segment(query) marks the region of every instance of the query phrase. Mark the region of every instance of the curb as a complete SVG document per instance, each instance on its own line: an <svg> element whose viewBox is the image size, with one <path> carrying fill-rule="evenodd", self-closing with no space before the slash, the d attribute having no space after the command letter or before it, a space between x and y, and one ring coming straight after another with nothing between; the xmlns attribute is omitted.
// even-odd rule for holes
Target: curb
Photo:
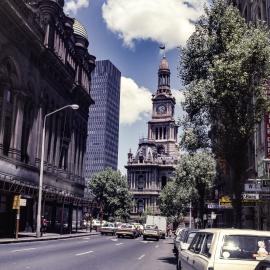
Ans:
<svg viewBox="0 0 270 270"><path fill-rule="evenodd" d="M86 233L70 235L63 235L47 237L42 237L38 238L34 237L32 238L28 237L30 238L9 239L1 240L0 238L0 245L5 244L15 243L28 242L42 241L55 240L73 238L82 237L87 236L98 235L101 233L97 232L95 233Z"/></svg>

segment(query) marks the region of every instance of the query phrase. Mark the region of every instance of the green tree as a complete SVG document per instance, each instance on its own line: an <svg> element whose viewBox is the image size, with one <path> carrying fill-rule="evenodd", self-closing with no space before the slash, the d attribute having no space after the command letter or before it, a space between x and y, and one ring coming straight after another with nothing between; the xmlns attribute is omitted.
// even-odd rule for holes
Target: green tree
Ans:
<svg viewBox="0 0 270 270"><path fill-rule="evenodd" d="M198 211L198 216L202 221L205 210L205 203L207 196L211 191L215 176L215 161L212 155L206 151L200 151L190 154L186 154L182 155L180 162L175 172L173 180L167 184L165 188L162 190L160 198L161 202L161 209L162 213L168 216L174 216L178 221L182 217L187 214L189 203L192 202L192 206Z"/></svg>
<svg viewBox="0 0 270 270"><path fill-rule="evenodd" d="M197 142L206 141L210 138L212 148L217 158L223 158L230 168L230 183L235 215L235 226L241 227L241 195L244 181L247 177L246 172L248 168L248 148L257 123L261 120L268 107L266 91L270 70L269 65L270 61L269 34L266 26L259 22L254 25L247 25L237 9L224 0L213 0L210 8L206 9L206 14L196 24L195 31L189 39L186 48L181 49L180 76L186 88L184 108L187 113L188 126L192 127L198 137ZM203 127L207 132L200 132Z"/></svg>
<svg viewBox="0 0 270 270"><path fill-rule="evenodd" d="M128 190L128 186L127 182L126 177L122 176L119 171L115 171L110 168L96 174L88 181L88 185L90 189L93 193L96 201L99 208L99 214L101 219L105 218L114 220L117 219L126 220L129 218L129 214L132 202L132 197Z"/></svg>

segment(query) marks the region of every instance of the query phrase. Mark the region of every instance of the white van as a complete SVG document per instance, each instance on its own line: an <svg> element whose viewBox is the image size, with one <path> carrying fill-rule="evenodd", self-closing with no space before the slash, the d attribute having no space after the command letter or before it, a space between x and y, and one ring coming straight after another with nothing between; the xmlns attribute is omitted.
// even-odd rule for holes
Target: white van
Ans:
<svg viewBox="0 0 270 270"><path fill-rule="evenodd" d="M204 229L197 232L187 250L180 250L178 258L178 268L184 270L254 270L259 261L265 258L270 252L270 231L263 231L235 229Z"/></svg>

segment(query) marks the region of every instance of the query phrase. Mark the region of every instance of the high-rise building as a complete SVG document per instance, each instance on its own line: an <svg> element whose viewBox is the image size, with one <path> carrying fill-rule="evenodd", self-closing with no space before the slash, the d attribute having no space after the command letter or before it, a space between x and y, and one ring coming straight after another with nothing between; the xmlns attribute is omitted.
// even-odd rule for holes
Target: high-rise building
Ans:
<svg viewBox="0 0 270 270"><path fill-rule="evenodd" d="M95 103L89 110L88 129L88 135L86 159L85 174L86 179L91 179L92 176L108 167L116 170L118 161L118 151L119 129L119 118L120 96L120 86L121 72L108 60L103 60L99 61L96 61L96 67L92 75L91 93Z"/></svg>
<svg viewBox="0 0 270 270"><path fill-rule="evenodd" d="M168 61L164 55L160 63L158 73L158 88L152 99L152 118L148 123L148 137L144 139L140 139L138 149L135 155L128 153L128 162L126 166L129 189L133 196L133 208L131 212L133 218L137 218L141 213L146 212L154 214L159 214L159 194L171 177L173 172L179 161L180 157L178 142L178 126L175 121L174 117L175 107L175 99L172 95L170 88L170 71Z"/></svg>

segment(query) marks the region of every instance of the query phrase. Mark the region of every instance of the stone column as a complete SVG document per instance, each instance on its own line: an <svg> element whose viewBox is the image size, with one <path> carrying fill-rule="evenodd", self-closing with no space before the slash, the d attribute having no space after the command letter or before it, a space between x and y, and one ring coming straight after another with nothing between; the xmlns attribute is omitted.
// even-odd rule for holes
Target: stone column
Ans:
<svg viewBox="0 0 270 270"><path fill-rule="evenodd" d="M51 117L52 125L51 141L49 157L48 163L49 162L52 166L54 162L54 142L56 134L54 134L58 131L55 130L56 125L57 117L56 115L52 115Z"/></svg>
<svg viewBox="0 0 270 270"><path fill-rule="evenodd" d="M36 124L36 150L35 156L36 154L36 158L40 163L41 155L41 145L42 137L43 119L43 109L41 104L40 107L38 109Z"/></svg>
<svg viewBox="0 0 270 270"><path fill-rule="evenodd" d="M21 146L22 133L23 121L23 103L21 99L16 95L14 106L14 109L16 109L15 118L14 128L15 132L11 133L14 135L12 135L11 146L15 150L13 158L20 160Z"/></svg>
<svg viewBox="0 0 270 270"><path fill-rule="evenodd" d="M62 121L62 113L59 113L59 117L57 119L57 132L56 137L57 135L56 144L55 157L54 162L54 164L58 169L59 165L60 157L60 153L61 149L60 148L62 132L61 128L62 126L61 119Z"/></svg>

